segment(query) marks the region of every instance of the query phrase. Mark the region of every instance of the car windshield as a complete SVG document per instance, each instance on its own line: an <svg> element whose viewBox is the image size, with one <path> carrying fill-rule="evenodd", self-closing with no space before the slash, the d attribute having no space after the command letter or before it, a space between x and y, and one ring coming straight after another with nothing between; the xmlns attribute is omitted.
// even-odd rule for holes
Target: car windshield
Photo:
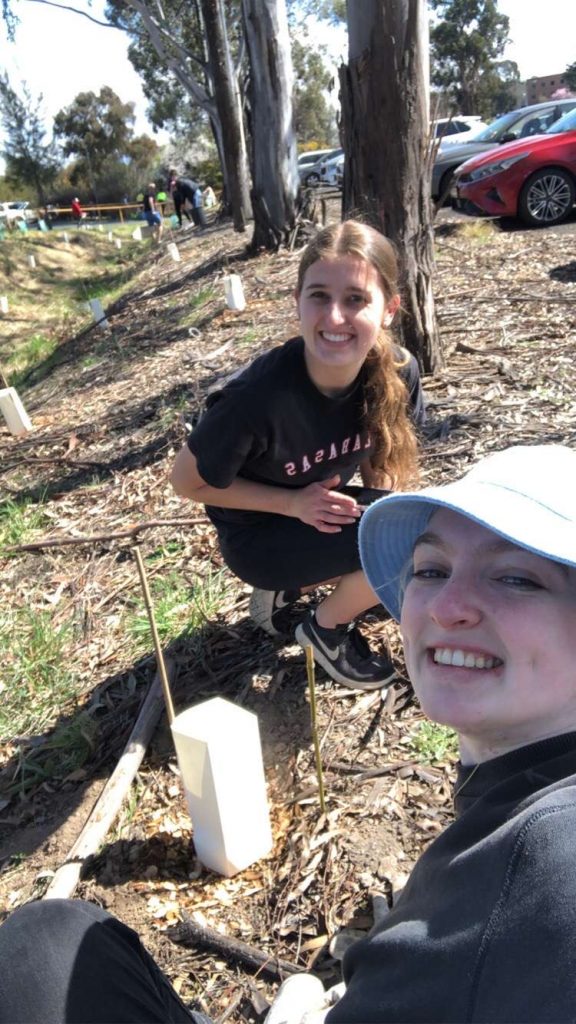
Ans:
<svg viewBox="0 0 576 1024"><path fill-rule="evenodd" d="M511 112L498 118L476 136L474 142L477 143L497 141L509 126L513 125L518 118L518 112Z"/></svg>
<svg viewBox="0 0 576 1024"><path fill-rule="evenodd" d="M557 120L547 129L546 134L554 134L572 131L576 131L576 107Z"/></svg>

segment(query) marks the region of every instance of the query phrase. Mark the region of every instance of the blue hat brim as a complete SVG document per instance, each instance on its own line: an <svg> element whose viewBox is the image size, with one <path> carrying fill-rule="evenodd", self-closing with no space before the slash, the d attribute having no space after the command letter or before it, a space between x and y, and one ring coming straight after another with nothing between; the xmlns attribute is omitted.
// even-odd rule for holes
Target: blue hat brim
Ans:
<svg viewBox="0 0 576 1024"><path fill-rule="evenodd" d="M464 478L450 484L428 488L419 492L389 495L372 504L363 515L359 531L360 558L363 570L373 590L392 616L399 622L405 587L410 578L411 560L416 540L424 531L432 515L440 508L448 508L476 522L516 545L553 560L576 568L576 526L574 520L546 504L546 495L540 499L531 494L507 487L504 482Z"/></svg>

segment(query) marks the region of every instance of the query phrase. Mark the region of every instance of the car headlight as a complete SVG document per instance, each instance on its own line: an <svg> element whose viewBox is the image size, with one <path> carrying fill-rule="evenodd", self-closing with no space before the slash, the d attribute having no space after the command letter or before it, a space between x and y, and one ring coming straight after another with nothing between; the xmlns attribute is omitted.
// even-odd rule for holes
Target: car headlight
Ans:
<svg viewBox="0 0 576 1024"><path fill-rule="evenodd" d="M464 174L458 175L463 181L478 181L506 170L517 162L530 155L530 150L526 150L509 157L495 161Z"/></svg>

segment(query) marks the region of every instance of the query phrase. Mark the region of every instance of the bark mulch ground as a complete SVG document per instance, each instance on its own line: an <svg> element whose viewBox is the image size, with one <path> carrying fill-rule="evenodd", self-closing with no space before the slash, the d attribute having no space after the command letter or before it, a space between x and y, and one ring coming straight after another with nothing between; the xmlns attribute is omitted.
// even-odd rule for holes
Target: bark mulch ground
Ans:
<svg viewBox="0 0 576 1024"><path fill-rule="evenodd" d="M48 366L31 376L24 397L35 427L33 434L16 440L0 429L2 499L41 501L45 521L34 539L100 536L94 543L40 548L1 559L3 607L51 610L54 626L70 625L65 655L76 676L75 692L25 736L4 736L0 765L0 896L6 912L41 894L70 849L123 748L155 668L149 636L128 629L141 599L129 538L111 536L144 522L163 522L139 535L153 587L168 579L183 589L182 628L165 643L177 669L176 704L179 709L218 694L258 713L275 839L272 854L230 880L205 871L197 861L167 725L159 727L120 818L86 870L76 894L96 901L136 928L184 998L219 1020L258 1020L274 989L273 973L251 970L225 954L175 943L172 930L184 916L321 976L329 984L338 980L343 944L372 925L375 896L394 897L419 853L451 820L452 751L422 731L423 718L405 675L396 627L373 616L364 626L373 643L389 642L398 665L398 683L386 693L359 695L334 685L317 671L318 715L325 775L326 813L319 811L304 658L297 644L269 638L253 627L246 612L249 590L223 569L212 529L201 509L184 505L173 495L167 478L173 459L211 386L258 354L298 332L292 293L299 253L287 251L244 260L239 238L224 226L179 239L183 262L172 263L165 248L151 254L131 288L107 310L110 331L88 330L63 341ZM422 447L422 479L432 482L453 478L484 453L513 443L576 442L576 390L574 379L576 272L572 237L541 232L504 233L473 221L468 228L440 225L436 239L438 320L447 353L445 369L424 382L431 418ZM245 312L235 314L224 305L222 277L231 270L241 273L248 303ZM186 624L191 607L199 609L199 629L188 631Z"/></svg>

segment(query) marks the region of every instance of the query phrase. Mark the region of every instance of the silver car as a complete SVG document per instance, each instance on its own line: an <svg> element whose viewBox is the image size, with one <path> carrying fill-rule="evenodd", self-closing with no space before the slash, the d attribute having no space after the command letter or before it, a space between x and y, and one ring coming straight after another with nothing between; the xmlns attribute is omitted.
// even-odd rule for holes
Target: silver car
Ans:
<svg viewBox="0 0 576 1024"><path fill-rule="evenodd" d="M560 100L552 100L542 103L523 107L503 115L494 121L470 142L452 146L439 150L433 167L432 178L432 196L436 200L447 197L450 187L450 183L456 169L469 158L496 148L501 144L510 142L532 135L544 133L550 125L576 106L576 98Z"/></svg>

